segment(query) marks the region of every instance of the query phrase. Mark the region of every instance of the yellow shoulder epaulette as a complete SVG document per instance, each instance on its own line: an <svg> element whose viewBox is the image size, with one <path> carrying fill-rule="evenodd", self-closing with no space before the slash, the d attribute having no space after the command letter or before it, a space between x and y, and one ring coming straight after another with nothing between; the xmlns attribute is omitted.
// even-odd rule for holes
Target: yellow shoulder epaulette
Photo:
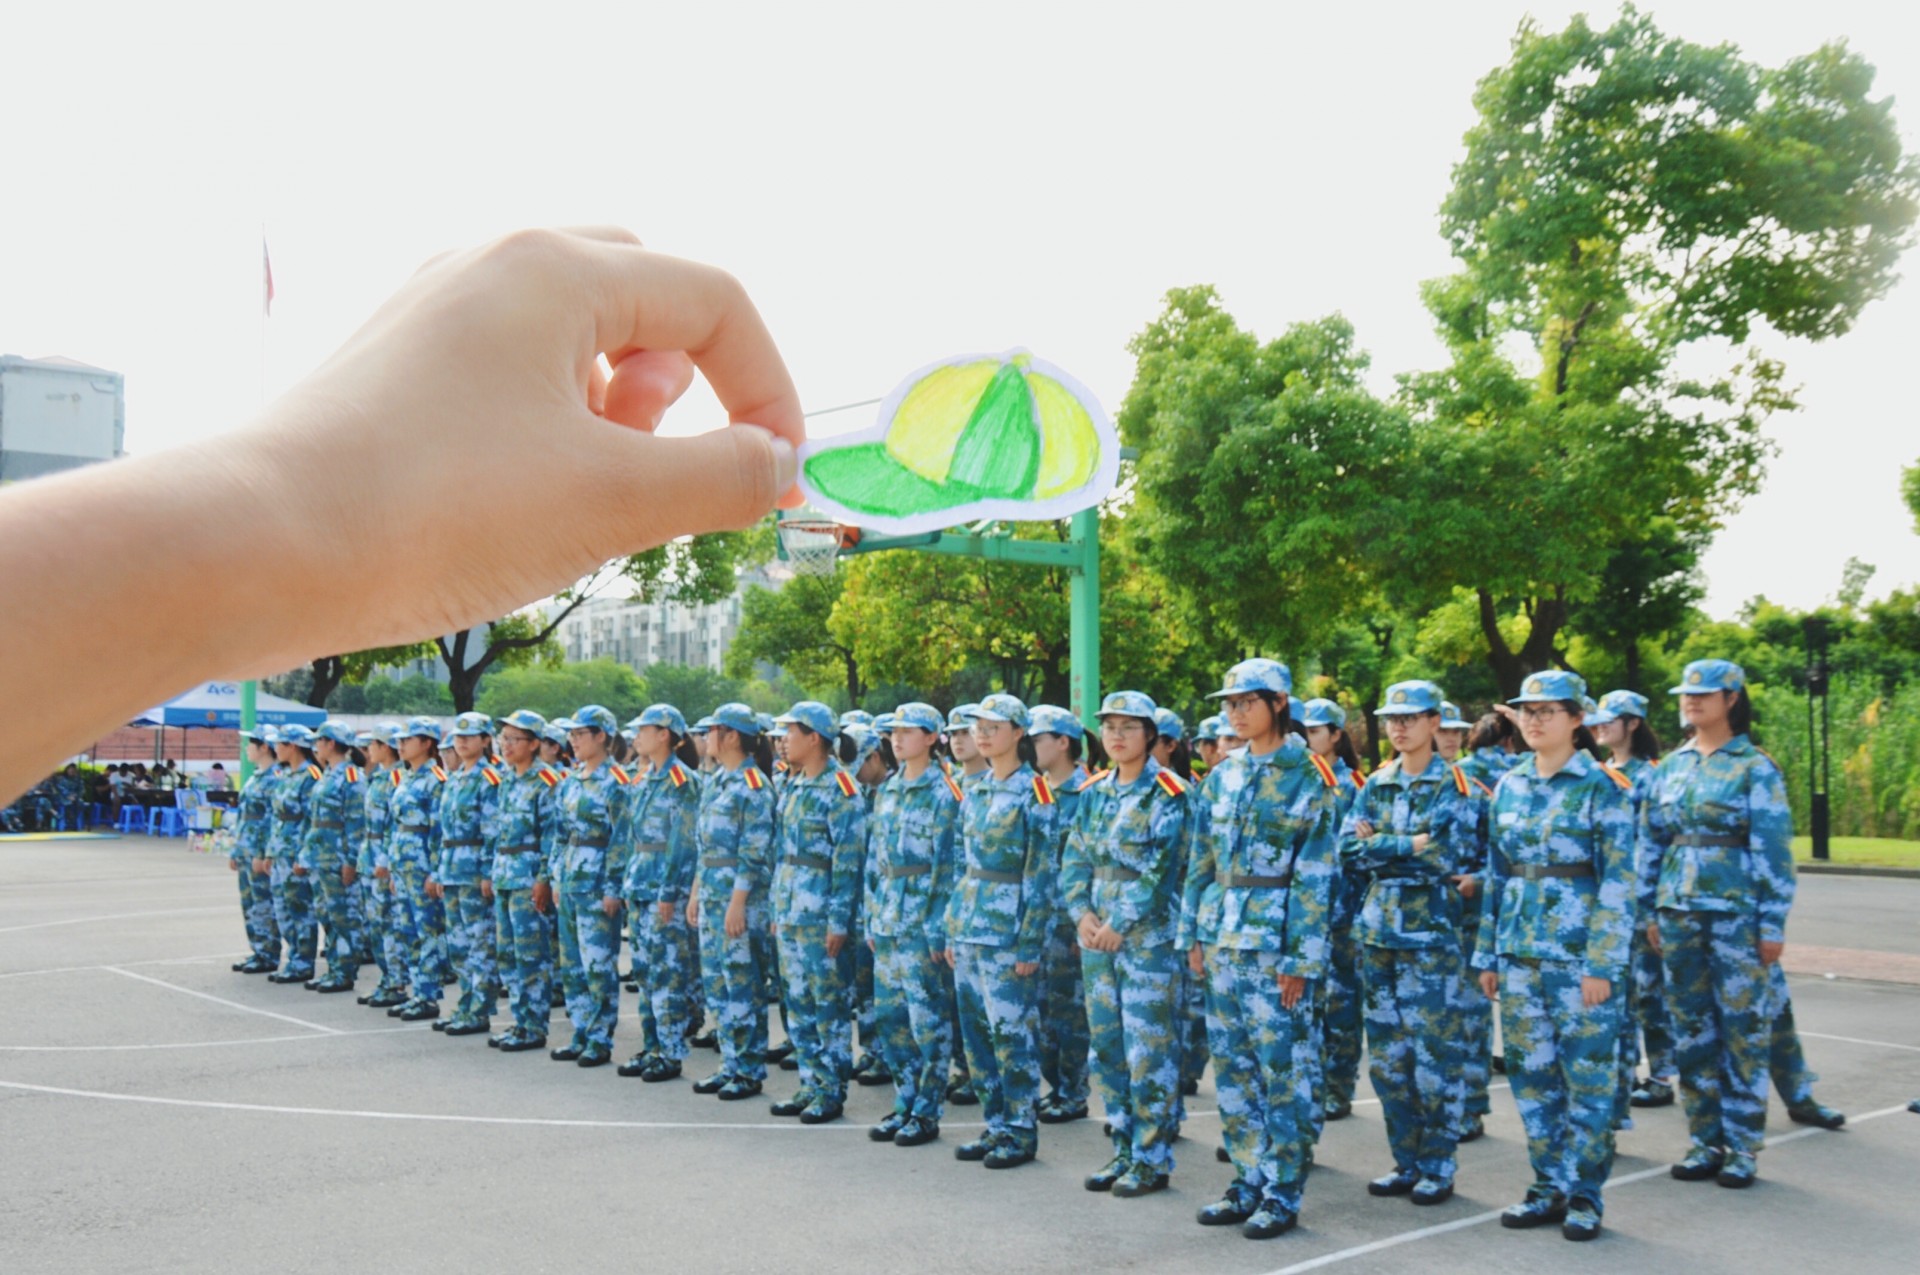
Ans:
<svg viewBox="0 0 1920 1275"><path fill-rule="evenodd" d="M791 769L788 763L783 759L779 759L774 762L773 768L776 774L783 774L787 772Z"/></svg>
<svg viewBox="0 0 1920 1275"><path fill-rule="evenodd" d="M609 767L610 774L616 784L624 786L632 782L632 776L618 764L614 764Z"/></svg>
<svg viewBox="0 0 1920 1275"><path fill-rule="evenodd" d="M676 787L684 786L689 780L686 772L679 762L675 762L668 768L667 775L669 780Z"/></svg>
<svg viewBox="0 0 1920 1275"><path fill-rule="evenodd" d="M1464 796L1471 796L1470 782L1461 767L1456 764L1449 764L1449 768L1458 791Z"/></svg>
<svg viewBox="0 0 1920 1275"><path fill-rule="evenodd" d="M1309 759L1313 766L1319 773L1325 785L1330 788L1337 788L1340 782L1337 775L1332 766L1326 759L1317 754L1309 754Z"/></svg>
<svg viewBox="0 0 1920 1275"><path fill-rule="evenodd" d="M536 771L541 781L551 788L557 786L561 778L550 769L542 768Z"/></svg>
<svg viewBox="0 0 1920 1275"><path fill-rule="evenodd" d="M1356 789L1364 789L1367 777L1358 770L1351 770L1349 776Z"/></svg>
<svg viewBox="0 0 1920 1275"><path fill-rule="evenodd" d="M1092 774L1075 789L1076 793L1083 793L1107 777L1112 773L1111 769L1105 769Z"/></svg>
<svg viewBox="0 0 1920 1275"><path fill-rule="evenodd" d="M1162 769L1156 776L1156 781L1162 789L1170 796L1183 796L1191 786L1173 771Z"/></svg>
<svg viewBox="0 0 1920 1275"><path fill-rule="evenodd" d="M1055 804L1056 799L1052 788L1044 775L1037 774L1033 776L1033 791L1036 799L1042 806Z"/></svg>
<svg viewBox="0 0 1920 1275"><path fill-rule="evenodd" d="M857 794L857 785L853 777L843 770L837 770L834 777L836 785L844 796L851 798Z"/></svg>
<svg viewBox="0 0 1920 1275"><path fill-rule="evenodd" d="M501 777L497 771L490 766L483 766L480 768L483 776L491 785L498 786L501 782Z"/></svg>
<svg viewBox="0 0 1920 1275"><path fill-rule="evenodd" d="M310 764L307 768L308 775L316 781L322 778L324 772L318 765Z"/></svg>
<svg viewBox="0 0 1920 1275"><path fill-rule="evenodd" d="M766 786L767 781L756 767L749 765L743 770L743 776L749 788L754 791L759 791Z"/></svg>
<svg viewBox="0 0 1920 1275"><path fill-rule="evenodd" d="M431 767L431 772L437 781L445 782L447 778L447 771L441 766L437 764Z"/></svg>
<svg viewBox="0 0 1920 1275"><path fill-rule="evenodd" d="M1601 763L1600 768L1621 790L1631 791L1633 785L1631 780L1623 773L1608 763Z"/></svg>
<svg viewBox="0 0 1920 1275"><path fill-rule="evenodd" d="M954 798L956 802L964 802L964 793L960 786L949 773L942 771L942 779Z"/></svg>
<svg viewBox="0 0 1920 1275"><path fill-rule="evenodd" d="M390 772L391 782L397 787L405 783L405 771L401 769L395 769Z"/></svg>
<svg viewBox="0 0 1920 1275"><path fill-rule="evenodd" d="M360 781L361 776L359 771L354 766L350 765L346 767L346 777L349 783L356 783Z"/></svg>

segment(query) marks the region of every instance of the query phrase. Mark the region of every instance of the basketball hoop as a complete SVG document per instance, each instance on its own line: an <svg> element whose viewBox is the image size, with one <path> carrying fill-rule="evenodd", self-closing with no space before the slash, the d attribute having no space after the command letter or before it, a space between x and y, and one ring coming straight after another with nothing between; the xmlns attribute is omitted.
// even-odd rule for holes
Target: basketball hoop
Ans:
<svg viewBox="0 0 1920 1275"><path fill-rule="evenodd" d="M833 574L840 551L858 543L859 530L831 520L813 519L782 519L777 525L784 556L796 574L825 577Z"/></svg>

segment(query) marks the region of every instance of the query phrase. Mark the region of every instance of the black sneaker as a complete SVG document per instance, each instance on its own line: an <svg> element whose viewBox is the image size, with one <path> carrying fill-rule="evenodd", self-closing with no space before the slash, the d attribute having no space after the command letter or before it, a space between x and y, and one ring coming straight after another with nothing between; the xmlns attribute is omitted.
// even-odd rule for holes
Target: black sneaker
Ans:
<svg viewBox="0 0 1920 1275"><path fill-rule="evenodd" d="M1566 1220L1568 1209L1567 1199L1556 1192L1530 1192L1523 1201L1504 1210L1499 1218L1501 1226L1508 1229L1529 1229Z"/></svg>
<svg viewBox="0 0 1920 1275"><path fill-rule="evenodd" d="M910 1118L893 1137L894 1145L904 1147L919 1146L936 1140L941 1132L937 1121L920 1117Z"/></svg>
<svg viewBox="0 0 1920 1275"><path fill-rule="evenodd" d="M1067 1123L1087 1118L1089 1109L1085 1103L1070 1104L1061 1102L1054 1102L1040 1105L1037 1111L1037 1118L1041 1123L1054 1124Z"/></svg>
<svg viewBox="0 0 1920 1275"><path fill-rule="evenodd" d="M956 1147L954 1151L954 1159L966 1162L984 1161L996 1146L996 1141L991 1133L986 1133L978 1138Z"/></svg>
<svg viewBox="0 0 1920 1275"><path fill-rule="evenodd" d="M1107 1192L1112 1190L1116 1183L1126 1176L1133 1166L1125 1155L1117 1155L1107 1164L1084 1178L1084 1188L1091 1192Z"/></svg>
<svg viewBox="0 0 1920 1275"><path fill-rule="evenodd" d="M910 1117L895 1110L869 1129L868 1136L871 1141L886 1143L893 1142L897 1134L909 1122Z"/></svg>
<svg viewBox="0 0 1920 1275"><path fill-rule="evenodd" d="M1787 1114L1793 1122L1835 1131L1845 1125L1846 1119L1845 1114L1810 1097L1804 1102L1787 1105Z"/></svg>
<svg viewBox="0 0 1920 1275"><path fill-rule="evenodd" d="M696 1094L709 1095L718 1093L732 1078L724 1072L717 1072L694 1083L691 1088Z"/></svg>
<svg viewBox="0 0 1920 1275"><path fill-rule="evenodd" d="M1725 1161L1724 1156L1716 1150L1698 1147L1694 1147L1682 1162L1671 1167L1670 1174L1672 1178L1684 1181L1705 1181L1716 1177Z"/></svg>
<svg viewBox="0 0 1920 1275"><path fill-rule="evenodd" d="M1112 1184L1111 1195L1120 1198L1133 1198L1150 1194L1166 1189L1170 1183L1170 1175L1147 1165L1136 1165Z"/></svg>
<svg viewBox="0 0 1920 1275"><path fill-rule="evenodd" d="M1629 1100L1631 1106L1638 1108L1652 1108L1670 1106L1675 1102L1675 1090L1670 1082L1656 1078L1649 1078L1636 1086L1631 1093Z"/></svg>
<svg viewBox="0 0 1920 1275"><path fill-rule="evenodd" d="M1038 1138L1031 1130L1010 1138L1000 1140L984 1159L984 1167L994 1170L1008 1169L1032 1162L1036 1158Z"/></svg>
<svg viewBox="0 0 1920 1275"><path fill-rule="evenodd" d="M1203 1226L1241 1225L1248 1221L1260 1207L1260 1200L1256 1191L1247 1183L1237 1179L1229 1185L1221 1199L1200 1209L1197 1214L1197 1222Z"/></svg>
<svg viewBox="0 0 1920 1275"><path fill-rule="evenodd" d="M1587 1200L1579 1199L1572 1202L1561 1228L1563 1237L1570 1241L1589 1241L1597 1237L1601 1229L1600 1212Z"/></svg>
<svg viewBox="0 0 1920 1275"><path fill-rule="evenodd" d="M1293 1229L1297 1224L1297 1215L1278 1201L1269 1198L1262 1200L1257 1210L1242 1226L1242 1234L1249 1239L1260 1240L1273 1238Z"/></svg>
<svg viewBox="0 0 1920 1275"><path fill-rule="evenodd" d="M1367 1188L1370 1195L1377 1197L1388 1197L1410 1194L1421 1180L1421 1175L1414 1169L1396 1169L1394 1172L1369 1182Z"/></svg>

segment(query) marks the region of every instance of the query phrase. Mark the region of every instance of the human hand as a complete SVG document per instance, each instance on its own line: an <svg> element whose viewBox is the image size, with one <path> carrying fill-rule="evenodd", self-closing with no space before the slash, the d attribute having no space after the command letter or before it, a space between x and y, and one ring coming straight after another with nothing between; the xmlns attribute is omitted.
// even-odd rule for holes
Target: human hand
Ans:
<svg viewBox="0 0 1920 1275"><path fill-rule="evenodd" d="M480 889L483 899L491 902L495 896L494 886L490 879L482 879L480 885Z"/></svg>
<svg viewBox="0 0 1920 1275"><path fill-rule="evenodd" d="M1371 822L1366 820L1359 820L1354 826L1354 835L1358 838L1363 840L1368 839L1375 835L1375 829Z"/></svg>
<svg viewBox="0 0 1920 1275"><path fill-rule="evenodd" d="M443 888L436 880L429 878L424 884L424 891L428 897L438 900L443 898L444 894Z"/></svg>
<svg viewBox="0 0 1920 1275"><path fill-rule="evenodd" d="M1029 977L1037 973L1039 968L1039 962L1016 962L1013 968L1014 974L1019 977Z"/></svg>
<svg viewBox="0 0 1920 1275"><path fill-rule="evenodd" d="M1479 892L1479 880L1476 876L1468 875L1460 875L1451 879L1462 897L1470 900L1476 897Z"/></svg>
<svg viewBox="0 0 1920 1275"><path fill-rule="evenodd" d="M1769 941L1763 939L1758 942L1758 955L1762 966L1769 966L1779 961L1784 950L1784 941Z"/></svg>
<svg viewBox="0 0 1920 1275"><path fill-rule="evenodd" d="M1497 999L1499 991L1499 977L1497 972L1492 970L1483 970L1478 973L1478 984L1484 995L1491 999Z"/></svg>
<svg viewBox="0 0 1920 1275"><path fill-rule="evenodd" d="M239 861L231 859L228 862L229 869L237 873L239 871L240 865Z"/></svg>
<svg viewBox="0 0 1920 1275"><path fill-rule="evenodd" d="M539 881L534 884L532 896L534 906L537 912L544 914L552 910L553 904L553 895L551 883L546 881Z"/></svg>
<svg viewBox="0 0 1920 1275"><path fill-rule="evenodd" d="M1589 1008L1596 1007L1607 1002L1611 996L1611 985L1609 980L1584 975L1581 980L1582 1006Z"/></svg>
<svg viewBox="0 0 1920 1275"><path fill-rule="evenodd" d="M1658 924L1650 922L1646 928L1646 936L1650 948L1656 956L1662 954L1662 943Z"/></svg>
<svg viewBox="0 0 1920 1275"><path fill-rule="evenodd" d="M1195 975L1200 975L1204 973L1204 955L1202 947L1199 943L1195 943L1191 948L1188 954L1188 966L1191 973Z"/></svg>
<svg viewBox="0 0 1920 1275"><path fill-rule="evenodd" d="M292 875L299 877L306 877L309 873L309 868L295 863L290 870Z"/></svg>
<svg viewBox="0 0 1920 1275"><path fill-rule="evenodd" d="M374 869L374 875L377 880L384 883L390 881L391 873L388 867L381 866Z"/></svg>
<svg viewBox="0 0 1920 1275"><path fill-rule="evenodd" d="M340 870L340 879L344 887L352 887L358 879L356 865L349 863L343 863Z"/></svg>
<svg viewBox="0 0 1920 1275"><path fill-rule="evenodd" d="M624 905L622 900L612 897L604 897L601 905L604 914L611 918L617 918Z"/></svg>
<svg viewBox="0 0 1920 1275"><path fill-rule="evenodd" d="M736 939L743 937L746 933L747 927L745 902L741 897L735 897L730 903L725 914L724 923L724 931L727 938Z"/></svg>
<svg viewBox="0 0 1920 1275"><path fill-rule="evenodd" d="M1107 923L1102 922L1092 936L1092 941L1085 945L1096 951L1109 954L1119 951L1122 945L1122 936Z"/></svg>
<svg viewBox="0 0 1920 1275"><path fill-rule="evenodd" d="M847 935L843 934L829 933L825 941L825 949L827 956L831 959L837 959L845 947L847 940Z"/></svg>
<svg viewBox="0 0 1920 1275"><path fill-rule="evenodd" d="M1090 912L1080 917L1076 927L1078 942L1082 948L1093 949L1093 937L1099 930L1104 923L1096 916Z"/></svg>
<svg viewBox="0 0 1920 1275"><path fill-rule="evenodd" d="M664 901L657 904L657 911L659 923L664 926L670 925L674 922L675 905L670 901Z"/></svg>
<svg viewBox="0 0 1920 1275"><path fill-rule="evenodd" d="M1305 977L1281 973L1277 977L1283 1008L1290 1011L1295 1008L1305 991L1306 983Z"/></svg>

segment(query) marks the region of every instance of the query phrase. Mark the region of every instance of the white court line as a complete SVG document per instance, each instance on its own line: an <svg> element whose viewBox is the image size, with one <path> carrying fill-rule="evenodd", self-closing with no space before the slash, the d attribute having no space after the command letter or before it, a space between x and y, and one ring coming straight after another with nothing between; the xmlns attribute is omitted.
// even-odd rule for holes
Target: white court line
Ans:
<svg viewBox="0 0 1920 1275"><path fill-rule="evenodd" d="M112 963L125 968L198 963L231 957L232 948L224 952L185 957L157 958L138 961ZM110 968L106 963L80 966L42 968L0 973L0 980L55 974L98 971Z"/></svg>
<svg viewBox="0 0 1920 1275"><path fill-rule="evenodd" d="M1500 1217L1503 1209L1490 1211L1402 1233L1334 1252L1276 1269L1266 1275L1296 1275L1413 1242L1490 1222ZM1670 1165L1660 1166L1609 1179L1608 1189L1669 1175ZM1809 1128L1775 1137L1767 1137L1765 1145L1770 1148L1799 1139L1834 1131L1817 1128ZM1853 1125L1908 1110L1904 1104L1849 1118L1849 1124Z"/></svg>
<svg viewBox="0 0 1920 1275"><path fill-rule="evenodd" d="M343 1031L320 1035L308 1034L243 1039L142 1044L77 1045L67 1046L25 1045L0 1045L0 1052L114 1052L164 1050L340 1039L369 1034L388 1034L420 1031L416 1025Z"/></svg>
<svg viewBox="0 0 1920 1275"><path fill-rule="evenodd" d="M1800 1030L1798 1034L1802 1037L1871 1046L1901 1051L1920 1053L1920 1046L1908 1045Z"/></svg>
<svg viewBox="0 0 1920 1275"><path fill-rule="evenodd" d="M331 1035L345 1034L339 1029L261 1009L130 971L121 967L108 965L101 968L119 975L236 1009L290 1023Z"/></svg>
<svg viewBox="0 0 1920 1275"><path fill-rule="evenodd" d="M93 916L0 928L0 934L6 934L97 922L213 912L227 912L233 910L233 905L225 905Z"/></svg>

